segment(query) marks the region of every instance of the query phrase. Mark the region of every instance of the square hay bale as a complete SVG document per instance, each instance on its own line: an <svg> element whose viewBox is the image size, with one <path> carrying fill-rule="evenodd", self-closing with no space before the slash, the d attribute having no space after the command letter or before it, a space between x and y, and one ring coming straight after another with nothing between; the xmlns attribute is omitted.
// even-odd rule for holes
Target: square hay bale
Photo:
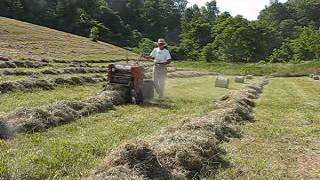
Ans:
<svg viewBox="0 0 320 180"><path fill-rule="evenodd" d="M235 82L238 83L244 83L245 81L245 77L243 76L239 76L235 77Z"/></svg>
<svg viewBox="0 0 320 180"><path fill-rule="evenodd" d="M254 78L253 75L248 75L247 74L246 79L252 80Z"/></svg>
<svg viewBox="0 0 320 180"><path fill-rule="evenodd" d="M320 76L314 76L313 79L316 80L320 80Z"/></svg>
<svg viewBox="0 0 320 180"><path fill-rule="evenodd" d="M229 88L230 81L229 79L222 76L218 76L216 79L215 83L215 87L224 88Z"/></svg>

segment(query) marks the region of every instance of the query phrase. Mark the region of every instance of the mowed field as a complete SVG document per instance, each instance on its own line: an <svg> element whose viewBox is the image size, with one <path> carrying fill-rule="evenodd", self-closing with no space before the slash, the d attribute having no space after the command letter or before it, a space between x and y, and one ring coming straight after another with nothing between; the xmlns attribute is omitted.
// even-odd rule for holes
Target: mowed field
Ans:
<svg viewBox="0 0 320 180"><path fill-rule="evenodd" d="M86 114L78 116L63 110L75 105L70 111L74 112L80 109L77 105L92 107L95 102L88 98L98 101L106 83L107 69L110 60L136 59L136 55L109 44L92 42L88 39L38 26L0 17L0 56L9 59L0 59L0 138L3 131L1 121L10 121L12 117L24 117L31 110L36 109L30 118L26 120L25 129L9 139L0 139L0 179L78 179L87 177L102 164L105 158L121 144L134 141L139 141L155 135L164 129L174 127L185 120L203 116L214 110L213 101L230 92L241 88L260 79L256 77L252 80L247 80L245 84L234 83L234 76L229 76L232 86L228 89L214 88L215 75L205 72L201 73L189 70L170 67L169 78L167 86L167 100L163 101L156 99L151 102L141 106L122 104ZM226 160L229 164L228 168L221 169L214 179L320 179L320 130L320 82L306 77L293 78L271 78L254 111L256 122L246 125L242 130L242 138L221 144L226 151ZM259 65L259 68L251 67L254 71L247 71L247 67L240 68L235 67L233 73L210 66L202 69L228 74L246 74L264 69L264 65ZM302 76L318 68L318 63L305 65L303 72L297 75ZM66 120L56 124L45 122L48 114ZM31 129L37 125L39 118L47 125L41 129ZM150 78L150 64L143 64ZM178 67L191 67L197 69L194 65L189 66L178 63ZM292 66L283 65L296 74L296 69L291 70ZM261 72L254 75L265 74Z"/></svg>
<svg viewBox="0 0 320 180"><path fill-rule="evenodd" d="M73 179L86 176L101 163L104 158L112 149L125 142L142 139L149 135L159 132L163 128L173 126L187 118L197 117L202 116L208 112L213 110L211 101L233 90L240 88L247 84L240 84L232 83L230 90L214 88L214 76L205 77L178 79L170 79L168 83L167 91L169 99L165 101L155 101L149 104L143 106L125 105L117 107L112 111L95 115L81 119L73 123L49 129L47 132L43 132L31 134L20 134L15 138L11 140L1 141L0 162L0 177L10 177L13 179L36 179L59 178L68 178ZM89 94L94 92L101 88L101 85L88 86L83 86L72 91L72 87L64 90L60 88L54 91L25 93L26 97L21 96L21 92L6 95L5 101L0 103L0 107L10 107L13 109L30 104L31 106L42 105L52 102L55 96L57 100L64 99L72 99L83 98ZM3 108L2 111L8 111L11 109Z"/></svg>
<svg viewBox="0 0 320 180"><path fill-rule="evenodd" d="M90 39L59 31L32 24L19 21L2 17L0 17L0 56L7 57L17 60L22 58L27 59L29 58L39 60L43 59L50 60L56 59L59 60L119 60L128 58L131 59L135 59L136 55L113 45L101 42L96 43L89 40Z"/></svg>
<svg viewBox="0 0 320 180"><path fill-rule="evenodd" d="M229 168L220 172L216 179L320 179L320 113L319 109L320 105L320 82L312 80L311 78L277 78L271 80L270 85L265 89L264 93L255 110L256 122L243 129L243 138L234 140L230 143L223 144L228 154L228 161L232 164Z"/></svg>

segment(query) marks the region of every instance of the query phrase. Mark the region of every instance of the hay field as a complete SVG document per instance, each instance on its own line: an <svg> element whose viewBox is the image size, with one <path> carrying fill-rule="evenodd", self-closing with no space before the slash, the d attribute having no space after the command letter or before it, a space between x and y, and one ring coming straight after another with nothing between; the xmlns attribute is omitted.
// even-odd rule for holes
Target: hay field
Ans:
<svg viewBox="0 0 320 180"><path fill-rule="evenodd" d="M307 78L277 78L272 80L270 84L266 89L255 111L257 121L243 129L244 134L242 139L236 139L230 143L224 145L227 151L228 159L231 163L231 167L223 171L214 179L320 179L320 113L319 109L320 105L320 82Z"/></svg>
<svg viewBox="0 0 320 180"><path fill-rule="evenodd" d="M27 59L29 58L39 60L43 59L50 60L54 59L71 60L116 60L129 58L130 59L135 59L136 55L116 46L109 44L100 42L98 43L93 42L86 38L36 25L15 20L2 17L0 17L0 56L7 57L17 60L22 58Z"/></svg>
<svg viewBox="0 0 320 180"><path fill-rule="evenodd" d="M165 127L171 126L176 124L185 118L198 117L203 115L212 110L211 102L226 93L239 88L245 85L232 83L230 90L214 88L214 77L210 76L204 77L176 79L170 79L168 83L168 95L169 99L165 102L159 101L155 101L151 104L140 107L131 105L118 106L115 110L81 119L73 123L49 129L49 131L30 134L18 134L16 138L6 141L0 141L0 177L6 177L10 176L14 179L19 179L34 178L38 179L57 178L66 178L73 179L85 176L100 164L103 159L109 152L120 144L131 140L143 138L148 135L158 132ZM60 88L52 91L44 92L30 92L30 106L37 106L52 102L55 96L58 100L79 98L87 95L98 90L100 85L96 85L82 86L75 90L71 96L66 96L71 93ZM6 100L1 105L2 107L9 106L12 110L20 105L28 106L27 99L21 96L21 92L17 92L6 95ZM9 111L9 109L4 108L4 111ZM13 100L17 104L12 104Z"/></svg>

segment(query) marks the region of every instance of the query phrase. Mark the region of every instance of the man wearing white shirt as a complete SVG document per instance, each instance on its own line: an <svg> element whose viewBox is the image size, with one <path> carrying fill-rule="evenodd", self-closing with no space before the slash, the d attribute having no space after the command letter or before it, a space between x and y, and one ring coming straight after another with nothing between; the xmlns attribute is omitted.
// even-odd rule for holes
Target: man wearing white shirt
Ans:
<svg viewBox="0 0 320 180"><path fill-rule="evenodd" d="M167 44L166 43L165 39L159 39L157 43L158 44L158 48L153 49L153 50L150 55L151 56L145 56L146 58L151 59L152 59L155 64L153 70L153 79L155 87L156 90L159 95L159 98L162 99L164 98L165 84L165 83L167 76L167 65L170 64L171 60L171 56L169 51L165 48Z"/></svg>

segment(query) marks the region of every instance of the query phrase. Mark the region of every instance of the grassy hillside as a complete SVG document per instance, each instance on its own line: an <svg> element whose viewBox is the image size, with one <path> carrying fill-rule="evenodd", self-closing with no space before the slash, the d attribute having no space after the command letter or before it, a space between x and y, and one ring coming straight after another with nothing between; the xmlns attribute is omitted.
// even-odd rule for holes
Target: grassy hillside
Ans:
<svg viewBox="0 0 320 180"><path fill-rule="evenodd" d="M50 59L77 60L109 60L131 58L135 58L135 54L129 52L123 49L110 44L99 42L97 43L90 41L90 39L55 30L36 25L15 20L2 17L0 17L0 56L5 57L9 57L13 59L27 58L38 59Z"/></svg>

